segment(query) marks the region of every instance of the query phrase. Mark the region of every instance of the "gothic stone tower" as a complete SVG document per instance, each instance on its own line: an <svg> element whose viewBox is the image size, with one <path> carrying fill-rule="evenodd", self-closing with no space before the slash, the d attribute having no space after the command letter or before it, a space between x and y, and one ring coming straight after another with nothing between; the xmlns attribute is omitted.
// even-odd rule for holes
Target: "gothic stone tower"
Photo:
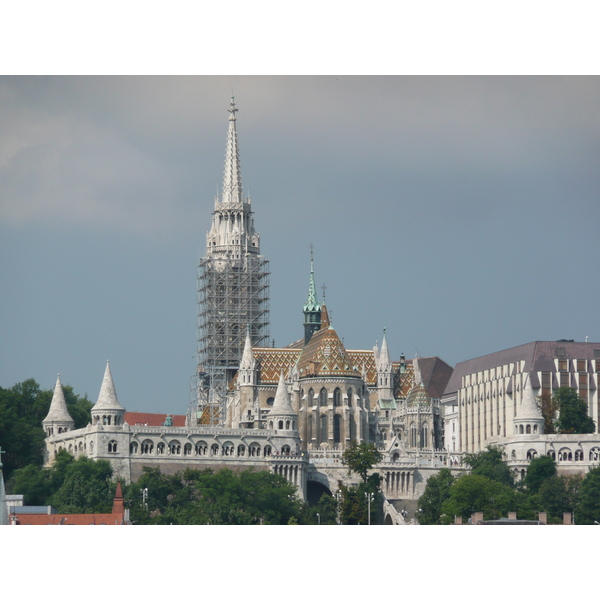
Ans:
<svg viewBox="0 0 600 600"><path fill-rule="evenodd" d="M236 372L243 354L246 334L248 330L252 346L267 346L269 342L269 264L267 259L260 255L260 236L255 230L250 196L243 198L236 125L236 107L232 96L229 109L229 127L227 141L223 186L220 198L216 196L212 218L212 225L206 239L206 255L200 259L198 274L198 397L199 413L209 404L218 405L220 409L210 410L210 424L222 423L227 384Z"/></svg>

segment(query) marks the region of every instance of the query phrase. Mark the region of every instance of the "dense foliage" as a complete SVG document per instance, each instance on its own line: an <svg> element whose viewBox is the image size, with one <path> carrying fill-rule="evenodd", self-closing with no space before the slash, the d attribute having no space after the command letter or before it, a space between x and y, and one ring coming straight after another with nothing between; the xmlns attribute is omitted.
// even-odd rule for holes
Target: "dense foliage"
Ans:
<svg viewBox="0 0 600 600"><path fill-rule="evenodd" d="M550 456L540 456L531 460L524 480L515 485L510 478L508 482L502 460L502 454L497 448L489 447L483 452L467 456L472 472L453 477L448 469L444 469L427 481L426 489L419 501L420 514L419 519L420 524L448 524L454 522L455 515L467 519L475 512L483 512L485 520L504 518L510 512L516 512L519 519L535 520L540 512L547 512L548 523L562 523L564 512L572 513L575 524L590 524L600 520L600 467L592 469L585 477L579 475L557 476L556 464Z"/></svg>
<svg viewBox="0 0 600 600"><path fill-rule="evenodd" d="M595 429L595 424L592 418L587 415L587 405L586 401L582 400L575 389L568 387L561 387L555 393L555 399L558 406L559 416L555 424L555 429L560 433L570 433L583 434L594 433Z"/></svg>
<svg viewBox="0 0 600 600"><path fill-rule="evenodd" d="M24 495L24 504L29 505L52 505L60 513L102 513L111 512L116 486L112 479L113 472L110 463L105 460L93 460L81 455L76 459L63 449L56 454L53 466L48 469L32 464L14 472L14 493Z"/></svg>
<svg viewBox="0 0 600 600"><path fill-rule="evenodd" d="M211 524L215 525L230 524L242 525L304 523L306 508L296 495L296 488L284 478L266 471L243 470L239 474L225 468L213 473L211 469L199 470L189 469L174 475L165 475L157 468L146 468L139 480L126 488L125 495L126 506L130 508L131 519L138 524Z"/></svg>
<svg viewBox="0 0 600 600"><path fill-rule="evenodd" d="M0 446L4 452L2 456L3 469L5 480L10 478L14 470L31 465L41 465L43 461L43 454L45 434L42 427L42 421L48 413L54 390L42 390L35 380L28 379L8 389L0 388ZM90 411L93 405L87 398L76 395L71 386L65 385L63 388L68 410L75 423L75 428L85 427L90 421Z"/></svg>
<svg viewBox="0 0 600 600"><path fill-rule="evenodd" d="M343 524L367 524L369 520L369 510L371 514L371 522L374 523L377 519L382 500L380 492L381 479L379 473L367 474L371 469L383 459L382 454L376 449L375 445L364 442L358 443L352 442L342 455L342 464L347 465L350 471L360 476L362 481L357 487L347 487L340 483L340 489L342 493L342 500L340 510L340 517Z"/></svg>

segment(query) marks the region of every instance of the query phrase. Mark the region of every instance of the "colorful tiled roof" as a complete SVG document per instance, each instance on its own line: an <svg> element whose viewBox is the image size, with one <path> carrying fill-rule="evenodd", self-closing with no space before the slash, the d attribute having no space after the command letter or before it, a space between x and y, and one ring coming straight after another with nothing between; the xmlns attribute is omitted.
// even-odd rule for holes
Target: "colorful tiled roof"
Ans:
<svg viewBox="0 0 600 600"><path fill-rule="evenodd" d="M298 374L300 378L307 377L330 376L360 377L360 372L356 370L353 362L335 331L332 327L324 328L313 334L310 340L303 350L298 363Z"/></svg>
<svg viewBox="0 0 600 600"><path fill-rule="evenodd" d="M259 383L266 384L278 384L280 372L283 372L285 376L293 369L301 353L301 349L293 348L266 348L258 347L252 349L259 369Z"/></svg>

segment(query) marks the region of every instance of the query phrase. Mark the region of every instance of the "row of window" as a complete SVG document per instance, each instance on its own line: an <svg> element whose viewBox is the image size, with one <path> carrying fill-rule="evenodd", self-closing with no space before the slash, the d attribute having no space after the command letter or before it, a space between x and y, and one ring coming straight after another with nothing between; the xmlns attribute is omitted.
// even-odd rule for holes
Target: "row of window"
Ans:
<svg viewBox="0 0 600 600"><path fill-rule="evenodd" d="M155 446L153 440L145 440L139 444L135 441L131 442L130 447L130 454L154 455L212 456L265 457L277 454L269 444L262 447L258 443L254 442L247 446L244 444L238 444L237 447L231 442L226 442L221 445L214 443L209 447L205 441L200 441L193 446L190 442L183 445L178 441L173 441L169 443L160 442ZM291 454L291 449L289 445L282 446L282 454L287 455ZM109 442L109 453L111 451ZM116 442L114 442L116 451Z"/></svg>
<svg viewBox="0 0 600 600"><path fill-rule="evenodd" d="M320 406L324 407L328 406L329 399L329 395L326 388L321 388L317 397L314 391L312 388L307 391L307 400L308 406ZM340 388L336 387L333 393L332 404L335 407L342 407L342 392ZM346 394L346 405L350 407L352 406L353 391L352 388L348 388ZM360 406L361 400L360 396L358 394L356 400L357 406ZM304 391L301 390L301 396L304 397Z"/></svg>
<svg viewBox="0 0 600 600"><path fill-rule="evenodd" d="M573 451L569 448L563 448L558 453L558 462L572 462L570 461L580 462L584 461L584 452L580 449ZM589 453L589 461L593 462L600 461L600 447L593 447ZM537 457L537 450L532 449L527 452L527 460L529 461ZM556 452L551 450L546 454L556 461ZM513 450L511 454L511 459L516 460L517 456L516 450Z"/></svg>

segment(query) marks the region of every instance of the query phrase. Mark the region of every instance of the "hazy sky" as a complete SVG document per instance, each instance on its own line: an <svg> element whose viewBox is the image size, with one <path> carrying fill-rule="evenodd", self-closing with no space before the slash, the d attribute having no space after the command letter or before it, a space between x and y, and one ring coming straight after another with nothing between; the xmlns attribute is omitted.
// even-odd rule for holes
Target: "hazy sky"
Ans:
<svg viewBox="0 0 600 600"><path fill-rule="evenodd" d="M302 306L308 290L310 243L314 244L316 285L325 284L334 327L350 349L372 348L386 326L391 356L437 355L450 364L534 340L574 339L600 342L598 311L600 248L600 79L596 77L200 77L0 77L0 386L7 387L32 376L45 388L52 387L59 371L63 382L96 402L106 362L109 358L119 400L129 410L185 413L196 352L196 266L209 228L214 196L222 181L230 94L236 97L243 190L251 195L262 252L271 259L271 334L277 345L286 345L303 336Z"/></svg>

